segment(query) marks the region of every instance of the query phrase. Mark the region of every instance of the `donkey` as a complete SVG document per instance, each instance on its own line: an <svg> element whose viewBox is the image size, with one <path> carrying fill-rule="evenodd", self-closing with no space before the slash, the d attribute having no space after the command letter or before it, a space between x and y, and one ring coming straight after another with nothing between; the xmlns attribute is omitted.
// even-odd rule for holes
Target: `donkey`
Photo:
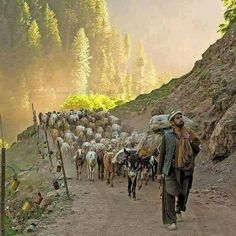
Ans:
<svg viewBox="0 0 236 236"><path fill-rule="evenodd" d="M126 155L126 163L128 170L128 196L131 197L131 193L134 200L136 200L136 186L138 173L141 167L140 161L140 157L139 157L137 152L130 152L125 149L124 150L124 151Z"/></svg>

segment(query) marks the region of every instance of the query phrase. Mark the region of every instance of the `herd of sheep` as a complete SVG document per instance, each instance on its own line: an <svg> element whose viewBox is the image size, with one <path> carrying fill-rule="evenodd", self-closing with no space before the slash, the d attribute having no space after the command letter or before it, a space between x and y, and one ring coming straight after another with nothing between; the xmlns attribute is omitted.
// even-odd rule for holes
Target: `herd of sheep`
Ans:
<svg viewBox="0 0 236 236"><path fill-rule="evenodd" d="M140 145L148 134L135 132L129 125L122 126L120 119L103 110L91 111L85 109L81 109L77 111L71 110L68 112L57 112L39 113L39 121L41 128L50 132L54 149L59 147L63 158L73 159L76 169L77 179L81 180L81 172L85 163L87 167L88 180L94 181L94 172L96 165L98 168L98 178L102 180L105 178L108 184L110 184L113 188L113 179L115 175L127 175L132 187L129 192L135 192L136 180L140 189L143 181L147 182L150 176L154 179L157 167L157 161L154 155L149 155L145 157L139 156L137 159L135 165L137 167L132 169L131 159L129 154L134 154L138 156L139 149L141 151ZM155 149L158 147L154 140L155 145ZM155 134L155 138L161 135ZM135 199L135 194L133 196Z"/></svg>

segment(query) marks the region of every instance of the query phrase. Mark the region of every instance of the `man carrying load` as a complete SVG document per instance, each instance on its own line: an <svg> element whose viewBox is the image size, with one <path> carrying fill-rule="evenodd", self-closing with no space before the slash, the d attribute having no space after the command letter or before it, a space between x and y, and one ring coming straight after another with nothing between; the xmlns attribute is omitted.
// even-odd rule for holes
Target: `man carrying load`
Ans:
<svg viewBox="0 0 236 236"><path fill-rule="evenodd" d="M162 212L162 218L164 224L169 224L168 229L173 230L177 229L177 217L179 222L181 219L181 211L186 211L186 205L190 188L191 188L193 176L194 164L194 159L199 151L199 141L190 130L184 127L184 123L183 116L181 111L174 111L169 114L168 119L172 126L172 129L168 130L163 136L162 143L160 148L160 152L158 170L158 181L163 183ZM177 198L177 204L175 203Z"/></svg>

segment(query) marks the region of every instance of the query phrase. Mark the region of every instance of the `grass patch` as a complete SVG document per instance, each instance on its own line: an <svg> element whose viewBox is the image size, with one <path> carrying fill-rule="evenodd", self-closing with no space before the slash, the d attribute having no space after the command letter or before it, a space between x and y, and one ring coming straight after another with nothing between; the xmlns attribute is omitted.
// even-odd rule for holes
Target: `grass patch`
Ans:
<svg viewBox="0 0 236 236"><path fill-rule="evenodd" d="M120 111L126 111L130 112L134 111L136 112L143 109L148 105L152 105L156 103L157 101L161 101L163 99L167 97L172 93L173 89L176 89L192 72L192 71L179 78L173 79L167 84L163 85L161 88L153 90L152 92L148 94L144 94L140 95L134 100L129 102L124 105L120 106L117 106L113 111L119 110Z"/></svg>
<svg viewBox="0 0 236 236"><path fill-rule="evenodd" d="M18 235L12 228L12 221L9 217L5 217L5 232L6 236L14 236Z"/></svg>

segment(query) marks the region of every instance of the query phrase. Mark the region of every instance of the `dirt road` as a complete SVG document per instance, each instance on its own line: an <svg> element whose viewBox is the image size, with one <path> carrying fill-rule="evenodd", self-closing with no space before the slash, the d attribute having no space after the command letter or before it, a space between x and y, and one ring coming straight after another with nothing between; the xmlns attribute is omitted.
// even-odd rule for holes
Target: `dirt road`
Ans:
<svg viewBox="0 0 236 236"><path fill-rule="evenodd" d="M152 236L184 235L188 236L192 235L201 236L231 236L235 235L236 229L236 203L234 199L229 196L219 196L219 192L205 190L201 192L191 193L187 212L183 215L184 222L178 224L178 230L174 232L170 232L162 225L161 218L161 204L157 182L149 182L148 186L143 186L143 188L137 192L137 201L134 201L127 196L127 181L122 177L116 177L113 188L98 180L94 182L89 182L86 177L85 171L81 182L76 181L74 171L72 164L67 163L67 171L73 178L69 183L69 188L72 193L75 194L72 208L75 213L68 216L58 217L56 212L50 216L56 218L56 224L48 225L44 228L44 223L41 224L37 234L39 236L48 236L52 235L63 236L85 236L89 235L104 236L125 236L134 235L141 236L145 235ZM195 179L199 179L198 172Z"/></svg>
<svg viewBox="0 0 236 236"><path fill-rule="evenodd" d="M129 199L127 191L127 179L122 177L115 177L114 182L114 187L107 186L105 181L101 181L96 178L94 183L87 180L86 169L84 168L81 182L76 181L74 166L71 160L65 160L66 173L73 178L68 181L70 191L73 196L72 210L73 214L61 216L56 211L49 215L56 223L49 224L45 221L41 222L36 232L36 236L129 236L133 235L140 236L213 236L232 236L236 235L236 198L229 191L225 191L208 183L215 182L215 177L202 167L198 166L196 168L192 192L190 194L187 211L183 216L184 222L178 224L178 230L173 232L169 232L166 226L163 226L161 218L161 203L158 183L149 181L147 186L144 185L141 190L137 190L137 200ZM49 135L50 146L52 141Z"/></svg>

